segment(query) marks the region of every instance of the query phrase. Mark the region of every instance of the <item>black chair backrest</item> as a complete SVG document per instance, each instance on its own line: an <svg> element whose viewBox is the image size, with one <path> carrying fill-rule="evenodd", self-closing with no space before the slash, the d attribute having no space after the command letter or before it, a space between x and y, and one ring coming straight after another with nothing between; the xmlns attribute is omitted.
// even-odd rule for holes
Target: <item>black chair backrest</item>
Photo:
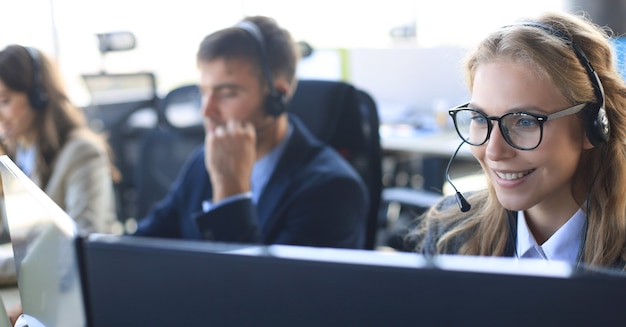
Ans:
<svg viewBox="0 0 626 327"><path fill-rule="evenodd" d="M162 101L159 112L159 119L167 128L182 129L189 129L196 130L204 125L201 113L201 97L199 88L195 83L178 87L170 91Z"/></svg>
<svg viewBox="0 0 626 327"><path fill-rule="evenodd" d="M139 160L135 170L135 217L141 219L147 214L149 209L158 201L164 198L183 165L193 151L204 142L204 130L200 113L200 95L197 85L185 85L172 90L164 97L158 111L159 124L143 136L139 149Z"/></svg>
<svg viewBox="0 0 626 327"><path fill-rule="evenodd" d="M91 103L83 109L89 123L90 127L97 132L106 133L113 155L115 165L121 174L121 180L115 184L115 191L118 219L123 222L128 218L134 216L134 208L133 201L135 190L135 167L138 161L139 144L146 133L153 129L158 122L158 113L159 99L156 89L156 76L150 72L114 74L105 73L82 75L82 79L91 97Z"/></svg>
<svg viewBox="0 0 626 327"><path fill-rule="evenodd" d="M368 213L366 236L366 248L373 249L376 245L376 236L380 226L378 211L380 203L382 188L381 150L379 132L379 118L376 103L370 95L348 83L337 81L313 80L300 80L289 106L289 112L298 116L318 138L335 148L356 170L361 176L368 187L370 195L370 207Z"/></svg>

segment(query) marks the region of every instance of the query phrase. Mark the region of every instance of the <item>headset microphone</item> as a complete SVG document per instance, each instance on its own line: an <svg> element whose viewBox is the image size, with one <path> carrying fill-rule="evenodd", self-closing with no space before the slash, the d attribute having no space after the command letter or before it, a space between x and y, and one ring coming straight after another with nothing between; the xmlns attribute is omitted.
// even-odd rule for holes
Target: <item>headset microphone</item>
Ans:
<svg viewBox="0 0 626 327"><path fill-rule="evenodd" d="M471 206L467 201L463 195L459 192L451 180L449 173L449 170L452 162L456 157L461 147L465 142L461 142L454 153L450 159L446 168L446 173L445 171L446 178L449 184L452 186L456 193L456 197L457 203L459 207L462 212L466 212L470 210Z"/></svg>

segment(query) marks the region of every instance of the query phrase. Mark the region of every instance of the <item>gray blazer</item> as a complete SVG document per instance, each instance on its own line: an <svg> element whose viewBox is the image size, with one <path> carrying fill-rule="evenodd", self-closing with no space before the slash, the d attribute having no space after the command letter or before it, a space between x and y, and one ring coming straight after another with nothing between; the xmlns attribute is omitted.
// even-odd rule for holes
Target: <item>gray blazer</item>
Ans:
<svg viewBox="0 0 626 327"><path fill-rule="evenodd" d="M91 131L84 129L80 129L71 133L70 137L57 156L53 164L51 176L44 191L47 195L74 219L82 230L90 232L110 233L116 220L115 198L111 173L110 160L104 143ZM35 169L32 179L37 185L42 186Z"/></svg>
<svg viewBox="0 0 626 327"><path fill-rule="evenodd" d="M102 141L95 136L90 130L78 130L73 132L53 163L52 174L45 191L48 196L77 222L80 229L87 232L93 232L110 233L116 221L115 198L108 154ZM0 245L0 285L14 285L16 281L16 268L13 253L10 249L11 242ZM31 178L36 185L41 186L41 182L35 169Z"/></svg>

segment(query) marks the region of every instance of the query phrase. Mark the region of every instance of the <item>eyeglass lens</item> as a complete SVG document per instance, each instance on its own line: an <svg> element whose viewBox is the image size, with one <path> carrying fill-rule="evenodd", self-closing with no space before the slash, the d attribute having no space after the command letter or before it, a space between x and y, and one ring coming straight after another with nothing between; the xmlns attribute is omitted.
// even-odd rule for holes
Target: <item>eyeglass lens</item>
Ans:
<svg viewBox="0 0 626 327"><path fill-rule="evenodd" d="M468 109L458 110L454 116L455 124L459 136L472 145L481 145L485 143L490 136L491 130L493 127L491 120L498 120L500 130L507 143L516 148L521 149L531 149L536 147L541 140L542 128L541 123L534 116L523 113L512 113L504 115L500 118L488 117L477 111Z"/></svg>

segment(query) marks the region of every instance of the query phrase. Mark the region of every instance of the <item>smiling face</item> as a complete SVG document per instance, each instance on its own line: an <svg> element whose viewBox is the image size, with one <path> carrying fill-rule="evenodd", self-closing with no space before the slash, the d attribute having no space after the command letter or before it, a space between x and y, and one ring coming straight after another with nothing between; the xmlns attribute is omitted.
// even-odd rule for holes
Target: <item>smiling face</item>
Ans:
<svg viewBox="0 0 626 327"><path fill-rule="evenodd" d="M22 141L31 139L31 135L33 131L33 123L35 118L35 114L31 107L26 93L22 92L18 92L8 88L4 82L0 79L0 136L16 141Z"/></svg>
<svg viewBox="0 0 626 327"><path fill-rule="evenodd" d="M585 136L580 119L575 114L547 121L544 125L542 141L536 149L526 151L513 148L504 140L498 127L494 125L490 138L483 146L471 146L472 153L478 160L494 186L499 202L509 210L553 211L557 208L571 212L578 207L573 195L572 184L582 150L592 147ZM506 61L483 63L477 67L473 83L471 107L479 110L490 116L500 116L510 112L522 111L547 115L565 108L572 106L549 79L540 74L529 64Z"/></svg>

